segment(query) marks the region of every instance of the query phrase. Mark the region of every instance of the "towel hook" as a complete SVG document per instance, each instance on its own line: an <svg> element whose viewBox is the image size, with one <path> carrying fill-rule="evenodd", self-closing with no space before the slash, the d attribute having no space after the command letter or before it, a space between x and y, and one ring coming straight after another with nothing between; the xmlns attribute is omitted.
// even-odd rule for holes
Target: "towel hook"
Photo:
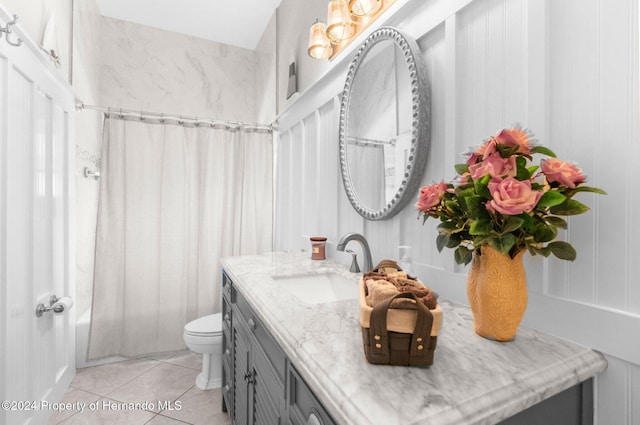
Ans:
<svg viewBox="0 0 640 425"><path fill-rule="evenodd" d="M6 33L5 39L7 43L13 46L18 47L22 45L23 41L22 39L18 37L16 42L13 42L10 38L10 34L12 34L12 31L10 27L16 24L18 19L18 15L13 15L13 20L9 22L7 22L5 27L3 28L0 24L0 39L1 37L3 32Z"/></svg>

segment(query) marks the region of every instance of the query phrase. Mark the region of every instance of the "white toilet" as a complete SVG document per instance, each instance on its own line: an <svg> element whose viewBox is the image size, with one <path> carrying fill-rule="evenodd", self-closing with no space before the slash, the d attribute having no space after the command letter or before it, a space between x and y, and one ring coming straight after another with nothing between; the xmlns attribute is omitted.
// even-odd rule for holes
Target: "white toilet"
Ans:
<svg viewBox="0 0 640 425"><path fill-rule="evenodd" d="M184 326L183 337L185 344L191 351L203 354L202 372L196 377L196 386L202 390L217 388L221 387L222 381L222 313L218 313L199 318L188 323Z"/></svg>

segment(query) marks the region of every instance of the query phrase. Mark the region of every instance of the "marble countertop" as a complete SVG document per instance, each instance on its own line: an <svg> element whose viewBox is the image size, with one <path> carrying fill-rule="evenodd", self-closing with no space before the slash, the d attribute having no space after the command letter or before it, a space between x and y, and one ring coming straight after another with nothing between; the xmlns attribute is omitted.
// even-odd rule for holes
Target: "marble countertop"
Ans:
<svg viewBox="0 0 640 425"><path fill-rule="evenodd" d="M438 300L443 312L443 323L438 339L433 365L427 368L371 365L364 358L358 312L358 299L353 299L308 306L280 287L279 277L332 272L352 279L356 288L361 274L350 273L346 267L328 260L312 261L307 254L270 253L261 255L224 258L221 263L224 269L284 350L289 359L327 410L339 424L388 425L399 424L494 424L595 375L606 368L606 361L602 355L586 347L522 327L513 341L504 343L484 339L473 332L471 311L466 306L443 299Z"/></svg>

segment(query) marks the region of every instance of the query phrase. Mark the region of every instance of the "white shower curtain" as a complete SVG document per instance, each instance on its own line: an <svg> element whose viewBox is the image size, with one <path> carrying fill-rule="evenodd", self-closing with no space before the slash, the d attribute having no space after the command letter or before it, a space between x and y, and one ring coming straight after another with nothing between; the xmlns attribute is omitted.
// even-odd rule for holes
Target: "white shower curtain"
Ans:
<svg viewBox="0 0 640 425"><path fill-rule="evenodd" d="M105 118L98 219L94 287L88 360L115 355L132 356L183 349L182 331L186 322L221 310L221 283L219 259L225 256L250 254L270 251L272 246L272 139L271 134L164 123L148 120Z"/></svg>

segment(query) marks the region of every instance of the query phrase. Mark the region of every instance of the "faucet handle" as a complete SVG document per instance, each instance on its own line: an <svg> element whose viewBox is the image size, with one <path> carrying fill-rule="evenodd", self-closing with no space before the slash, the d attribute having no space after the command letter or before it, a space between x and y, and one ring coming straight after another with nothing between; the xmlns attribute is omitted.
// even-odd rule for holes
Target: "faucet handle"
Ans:
<svg viewBox="0 0 640 425"><path fill-rule="evenodd" d="M350 268L350 272L355 273L360 273L361 271L358 264L357 259L357 253L349 249L347 249L344 251L352 255L352 262Z"/></svg>

